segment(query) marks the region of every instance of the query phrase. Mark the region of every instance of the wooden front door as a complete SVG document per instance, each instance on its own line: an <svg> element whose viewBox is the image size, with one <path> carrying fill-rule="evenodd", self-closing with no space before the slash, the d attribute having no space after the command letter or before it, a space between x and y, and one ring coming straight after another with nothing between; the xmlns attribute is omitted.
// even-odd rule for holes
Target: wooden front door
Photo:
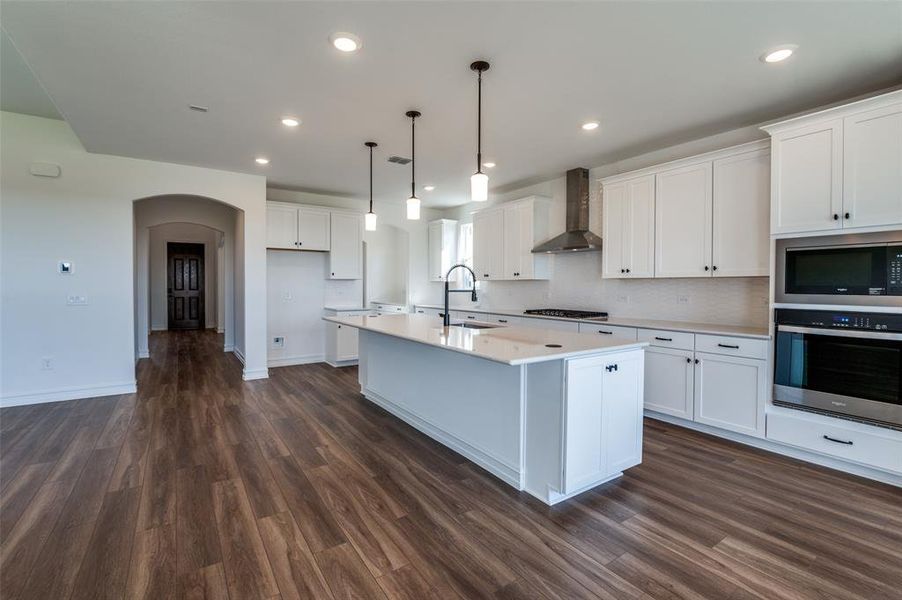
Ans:
<svg viewBox="0 0 902 600"><path fill-rule="evenodd" d="M169 242L167 246L168 260L168 330L200 329L204 327L204 244L199 244Z"/></svg>

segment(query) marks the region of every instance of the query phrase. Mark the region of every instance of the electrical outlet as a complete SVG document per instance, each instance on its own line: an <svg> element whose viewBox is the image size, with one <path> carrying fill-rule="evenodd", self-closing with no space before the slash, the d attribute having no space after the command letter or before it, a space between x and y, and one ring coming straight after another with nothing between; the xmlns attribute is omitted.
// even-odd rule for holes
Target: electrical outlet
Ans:
<svg viewBox="0 0 902 600"><path fill-rule="evenodd" d="M41 370L54 370L53 357L49 356L41 357Z"/></svg>
<svg viewBox="0 0 902 600"><path fill-rule="evenodd" d="M627 295L618 295L617 298L617 302L622 303L629 303L630 299L631 298Z"/></svg>
<svg viewBox="0 0 902 600"><path fill-rule="evenodd" d="M67 305L76 306L82 306L88 304L88 297L79 295L67 295Z"/></svg>
<svg viewBox="0 0 902 600"><path fill-rule="evenodd" d="M285 338L282 336L277 336L272 338L272 347L275 348L284 348L284 344Z"/></svg>
<svg viewBox="0 0 902 600"><path fill-rule="evenodd" d="M292 295L290 291L283 291L282 294L282 301L287 303L293 301L293 299Z"/></svg>
<svg viewBox="0 0 902 600"><path fill-rule="evenodd" d="M676 300L677 304L689 304L690 299L689 296L685 295L678 295Z"/></svg>

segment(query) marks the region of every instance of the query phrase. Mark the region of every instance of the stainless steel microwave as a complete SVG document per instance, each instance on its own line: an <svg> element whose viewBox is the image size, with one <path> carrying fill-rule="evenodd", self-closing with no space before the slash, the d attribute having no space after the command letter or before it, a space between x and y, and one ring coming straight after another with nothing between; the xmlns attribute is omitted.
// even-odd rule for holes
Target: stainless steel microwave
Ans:
<svg viewBox="0 0 902 600"><path fill-rule="evenodd" d="M776 302L781 303L879 306L902 306L902 232L817 237L777 241Z"/></svg>

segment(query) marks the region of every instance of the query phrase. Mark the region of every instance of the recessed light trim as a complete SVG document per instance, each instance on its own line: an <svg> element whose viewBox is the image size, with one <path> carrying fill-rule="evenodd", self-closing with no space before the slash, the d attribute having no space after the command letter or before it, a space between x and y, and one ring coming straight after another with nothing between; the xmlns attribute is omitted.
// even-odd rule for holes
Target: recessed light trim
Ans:
<svg viewBox="0 0 902 600"><path fill-rule="evenodd" d="M362 42L360 38L352 33L344 32L336 32L330 36L329 40L333 47L342 52L349 53L359 50L362 46Z"/></svg>
<svg viewBox="0 0 902 600"><path fill-rule="evenodd" d="M782 62L791 57L798 48L798 45L792 44L787 44L770 49L760 56L760 60L765 63L772 64Z"/></svg>
<svg viewBox="0 0 902 600"><path fill-rule="evenodd" d="M301 124L301 120L296 117L284 117L280 120L282 124L287 127L296 127Z"/></svg>
<svg viewBox="0 0 902 600"><path fill-rule="evenodd" d="M260 156L255 158L255 162L260 165L267 165L271 162L268 158Z"/></svg>
<svg viewBox="0 0 902 600"><path fill-rule="evenodd" d="M599 122L595 121L590 121L583 124L582 124L581 128L584 130L588 131L592 131L598 128L599 126Z"/></svg>
<svg viewBox="0 0 902 600"><path fill-rule="evenodd" d="M208 112L209 108L205 106L191 104L190 106L189 104L189 109L193 111L205 113Z"/></svg>
<svg viewBox="0 0 902 600"><path fill-rule="evenodd" d="M484 162L483 165L486 168L494 168L496 165L496 163L492 162Z"/></svg>
<svg viewBox="0 0 902 600"><path fill-rule="evenodd" d="M422 188L426 191L430 191L430 192L435 190L435 186L433 185L426 185Z"/></svg>

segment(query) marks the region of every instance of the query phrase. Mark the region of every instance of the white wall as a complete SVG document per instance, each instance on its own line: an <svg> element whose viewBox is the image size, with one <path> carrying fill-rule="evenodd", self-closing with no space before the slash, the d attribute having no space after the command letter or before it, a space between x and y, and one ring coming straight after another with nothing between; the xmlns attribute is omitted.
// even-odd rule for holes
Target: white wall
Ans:
<svg viewBox="0 0 902 600"><path fill-rule="evenodd" d="M326 274L328 254L320 252L270 251L267 255L267 303L269 347L268 358L270 366L322 361L324 357L325 327L322 320L327 286ZM284 347L278 349L271 344L274 336L285 337Z"/></svg>
<svg viewBox="0 0 902 600"><path fill-rule="evenodd" d="M549 307L604 310L615 316L765 326L768 320L768 278L601 280L601 252L551 255L551 280L538 282L479 282L480 307L514 309ZM601 236L603 219L599 180L608 176L763 138L756 126L731 131L590 169L590 229ZM552 198L549 227L550 238L564 231L566 178L562 177L490 194L490 202L478 205L471 203L445 211L445 217L466 222L473 220L470 211L532 195L540 195ZM441 289L436 286L427 303L441 303ZM466 307L469 300L457 294L451 301L455 306Z"/></svg>
<svg viewBox="0 0 902 600"><path fill-rule="evenodd" d="M406 304L407 294L409 251L409 234L402 229L382 222L375 232L366 232L366 249L365 253L366 267L365 293L367 302L379 302L399 304Z"/></svg>
<svg viewBox="0 0 902 600"><path fill-rule="evenodd" d="M133 201L169 193L210 197L241 210L241 263L247 264L246 285L241 287L243 321L240 326L246 359L245 378L266 377L265 178L258 176L88 153L65 122L4 112L0 116L0 216L0 360L0 402L7 405L128 392L135 390L135 309ZM58 178L35 177L29 173L29 164L36 161L60 164L62 173ZM73 275L58 275L57 261L71 260L75 267ZM67 295L87 296L87 306L66 306ZM41 369L44 357L51 358L52 370Z"/></svg>
<svg viewBox="0 0 902 600"><path fill-rule="evenodd" d="M150 284L149 289L151 321L151 330L158 331L168 329L168 243L191 243L203 245L204 251L204 311L203 328L217 328L218 280L219 267L216 263L220 232L204 226L191 223L170 223L151 228L150 233Z"/></svg>

